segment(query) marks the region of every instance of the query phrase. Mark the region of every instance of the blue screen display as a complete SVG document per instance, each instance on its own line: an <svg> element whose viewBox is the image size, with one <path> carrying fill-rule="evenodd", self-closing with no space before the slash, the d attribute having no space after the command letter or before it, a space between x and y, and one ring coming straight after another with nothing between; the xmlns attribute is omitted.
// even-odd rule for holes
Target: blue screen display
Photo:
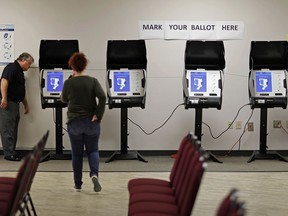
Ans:
<svg viewBox="0 0 288 216"><path fill-rule="evenodd" d="M271 72L256 72L255 75L255 79L256 91L257 93L266 92L272 92L272 77Z"/></svg>
<svg viewBox="0 0 288 216"><path fill-rule="evenodd" d="M207 90L207 76L206 72L191 72L190 75L190 91L193 92L206 92Z"/></svg>
<svg viewBox="0 0 288 216"><path fill-rule="evenodd" d="M127 71L122 72L122 71L120 72L114 72L113 78L114 80L114 92L130 92L130 73L129 71L125 72Z"/></svg>
<svg viewBox="0 0 288 216"><path fill-rule="evenodd" d="M64 76L63 72L50 71L50 73L48 70L47 75L47 92L61 92L63 87L63 76Z"/></svg>

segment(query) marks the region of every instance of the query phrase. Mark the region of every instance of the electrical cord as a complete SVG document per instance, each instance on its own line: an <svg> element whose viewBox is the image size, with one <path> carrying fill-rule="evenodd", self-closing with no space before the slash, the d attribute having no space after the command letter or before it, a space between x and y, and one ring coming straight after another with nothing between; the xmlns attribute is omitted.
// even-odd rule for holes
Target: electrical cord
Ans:
<svg viewBox="0 0 288 216"><path fill-rule="evenodd" d="M254 109L252 109L252 111L249 117L244 126L243 132L242 133L239 138L233 145L228 152L224 155L220 155L220 157L225 157L229 156L229 155L232 151L236 144L239 143L238 151L240 151L241 141L242 138L246 132L247 132L248 128L247 126L249 122L253 115L254 111Z"/></svg>
<svg viewBox="0 0 288 216"><path fill-rule="evenodd" d="M180 106L185 104L186 103L182 103L178 105L174 108L174 109L170 115L163 124L155 129L151 132L146 132L140 125L136 123L132 120L129 118L128 119L129 121L135 125L143 132L147 135L151 135L152 134L164 126L170 119L174 113Z"/></svg>
<svg viewBox="0 0 288 216"><path fill-rule="evenodd" d="M229 156L229 155L232 151L234 147L241 139L241 138L243 135L247 130L248 129L244 128L244 132L242 133L240 137L233 145L230 149L225 155L219 157L225 157Z"/></svg>
<svg viewBox="0 0 288 216"><path fill-rule="evenodd" d="M238 140L237 140L226 154L219 157L225 157L229 156L229 155L232 151L236 144L239 143L238 151L240 151L241 141L242 138L246 132L247 132L248 128L247 126L254 113L254 109L252 109L252 111L249 117L244 126L244 127L243 131Z"/></svg>
<svg viewBox="0 0 288 216"><path fill-rule="evenodd" d="M226 132L229 130L230 126L217 136L214 136L212 132L211 128L208 124L203 121L202 120L202 124L206 125L208 127L210 134L212 138L217 139L221 136ZM246 104L239 108L239 109L235 117L232 121L231 124L233 124L237 118L241 110L242 109L246 106L250 105L250 103Z"/></svg>
<svg viewBox="0 0 288 216"><path fill-rule="evenodd" d="M53 110L53 121L56 126L59 126L55 124L57 123L56 122L55 117L56 119L55 114L55 108L51 109ZM62 126L62 129L68 133L68 130ZM62 135L64 135L63 133Z"/></svg>
<svg viewBox="0 0 288 216"><path fill-rule="evenodd" d="M238 151L240 151L241 144L241 140L243 136L248 129L248 127L246 131L246 125L247 127L248 123L252 117L254 112L254 109L252 109L252 111L249 117L244 126L244 127L243 131L238 140L239 144Z"/></svg>
<svg viewBox="0 0 288 216"><path fill-rule="evenodd" d="M288 136L288 132L282 125L281 123L281 128Z"/></svg>

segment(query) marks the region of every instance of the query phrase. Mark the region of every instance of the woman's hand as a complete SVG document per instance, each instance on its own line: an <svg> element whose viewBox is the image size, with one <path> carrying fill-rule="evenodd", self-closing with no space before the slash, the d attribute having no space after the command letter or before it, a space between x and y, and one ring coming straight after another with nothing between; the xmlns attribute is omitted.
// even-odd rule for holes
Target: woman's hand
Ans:
<svg viewBox="0 0 288 216"><path fill-rule="evenodd" d="M97 116L95 115L94 114L91 120L93 122L98 120Z"/></svg>

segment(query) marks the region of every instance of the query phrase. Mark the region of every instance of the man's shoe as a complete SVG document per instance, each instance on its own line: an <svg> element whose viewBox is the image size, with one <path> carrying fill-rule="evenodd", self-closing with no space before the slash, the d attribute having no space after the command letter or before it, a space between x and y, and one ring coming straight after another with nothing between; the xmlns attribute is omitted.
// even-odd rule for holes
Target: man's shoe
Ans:
<svg viewBox="0 0 288 216"><path fill-rule="evenodd" d="M94 191L96 192L100 192L102 188L100 184L97 176L95 175L91 177L92 181L94 185Z"/></svg>
<svg viewBox="0 0 288 216"><path fill-rule="evenodd" d="M16 155L13 155L9 156L5 156L4 159L11 161L21 161L21 157L20 157Z"/></svg>

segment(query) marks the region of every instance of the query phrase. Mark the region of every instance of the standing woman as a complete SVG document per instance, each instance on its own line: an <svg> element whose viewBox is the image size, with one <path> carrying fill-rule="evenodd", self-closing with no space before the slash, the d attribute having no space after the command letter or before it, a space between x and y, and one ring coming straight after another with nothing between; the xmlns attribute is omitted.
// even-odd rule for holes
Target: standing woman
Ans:
<svg viewBox="0 0 288 216"><path fill-rule="evenodd" d="M68 64L73 70L73 77L65 81L61 97L61 101L68 104L67 119L67 125L72 151L72 163L74 175L74 187L75 191L80 192L82 188L82 174L83 164L84 146L87 153L90 170L90 176L94 185L94 191L98 192L102 189L98 179L99 165L99 153L98 144L100 133L100 123L105 110L106 95L97 79L86 75L84 71L88 63L88 61L84 53L76 52L70 58Z"/></svg>

